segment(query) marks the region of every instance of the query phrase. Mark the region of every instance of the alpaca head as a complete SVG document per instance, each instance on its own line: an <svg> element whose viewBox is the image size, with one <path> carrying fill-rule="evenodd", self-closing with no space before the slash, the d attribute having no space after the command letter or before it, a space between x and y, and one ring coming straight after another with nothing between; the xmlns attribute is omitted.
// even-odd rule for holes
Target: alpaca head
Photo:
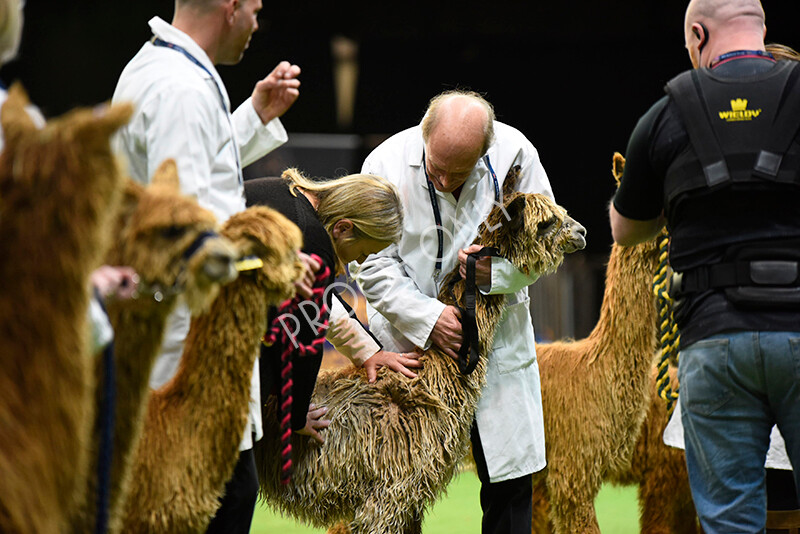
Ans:
<svg viewBox="0 0 800 534"><path fill-rule="evenodd" d="M180 294L194 313L206 310L217 294L220 285L232 281L236 276L234 265L237 253L230 241L215 233L216 219L211 212L199 206L196 200L180 193L176 163L167 159L154 174L151 184L145 187L131 180L127 185L118 222L117 237L107 263L132 266L139 276L141 288L138 303L158 302Z"/></svg>
<svg viewBox="0 0 800 534"><path fill-rule="evenodd" d="M243 258L254 256L262 261L264 266L251 271L243 272L240 276L254 276L257 283L266 296L270 304L277 304L294 296L295 290L294 282L299 278L304 267L298 256L298 252L302 245L302 235L298 227L277 211L264 206L253 206L231 217L222 227L221 233L235 244Z"/></svg>
<svg viewBox="0 0 800 534"><path fill-rule="evenodd" d="M0 120L5 144L0 160L0 214L4 234L12 233L23 246L51 238L62 240L63 248L74 253L78 250L89 250L93 254L88 256L97 262L106 244L107 221L116 208L122 184L122 174L110 146L110 136L130 119L132 109L131 105L99 106L93 109L79 108L49 122L42 128L37 128L28 112L30 102L22 86L16 82L9 90L7 99L0 111ZM100 229L87 235L89 228Z"/></svg>
<svg viewBox="0 0 800 534"><path fill-rule="evenodd" d="M584 248L586 244L584 227L567 215L566 211L546 196L539 194L529 194L516 192L505 196L504 205L495 207L481 226L476 242L484 246L497 248L500 255L510 261L521 271L531 275L540 275L554 272L561 264L565 255Z"/></svg>

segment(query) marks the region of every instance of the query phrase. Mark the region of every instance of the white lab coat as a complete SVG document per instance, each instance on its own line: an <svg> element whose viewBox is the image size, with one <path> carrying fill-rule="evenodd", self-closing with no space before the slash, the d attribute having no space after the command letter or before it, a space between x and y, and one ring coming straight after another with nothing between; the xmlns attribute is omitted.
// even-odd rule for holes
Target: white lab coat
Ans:
<svg viewBox="0 0 800 534"><path fill-rule="evenodd" d="M436 299L441 278L433 279L438 245L434 216L422 163L423 142L420 125L395 135L376 148L363 163L362 172L385 177L397 186L404 209L404 227L401 241L351 269L367 299L370 329L388 351L409 351L415 347L428 348L430 334L445 305ZM516 478L541 470L545 465L545 448L540 383L527 288L535 279L518 271L505 259L492 257L492 285L489 294L506 293L508 300L489 355L486 385L478 405L476 419L491 481L496 482ZM465 183L458 200L451 194L436 191L444 232L443 274L457 266L457 252L474 242L479 225L495 205L495 189L487 166L481 158ZM495 121L496 141L487 152L501 188L508 170L514 165L520 164L523 171L516 190L552 195L552 190L535 148L517 129Z"/></svg>
<svg viewBox="0 0 800 534"><path fill-rule="evenodd" d="M193 39L157 16L149 21L154 36L181 47L202 64L205 70L178 51L146 42L123 70L112 98L113 102L134 102L135 110L132 120L114 136L114 148L126 157L131 178L146 184L160 164L169 157L176 160L182 193L196 197L199 204L213 212L220 225L232 215L245 209L242 167L256 160L287 141L287 134L278 118L263 126L249 98L231 114L227 90L208 56ZM190 312L185 305L179 304L169 318L160 355L155 364L149 385L156 388L167 382L176 373L190 324ZM245 430L240 450L252 448L252 433L258 440L262 436L259 371L256 359L252 378L249 416L250 424Z"/></svg>

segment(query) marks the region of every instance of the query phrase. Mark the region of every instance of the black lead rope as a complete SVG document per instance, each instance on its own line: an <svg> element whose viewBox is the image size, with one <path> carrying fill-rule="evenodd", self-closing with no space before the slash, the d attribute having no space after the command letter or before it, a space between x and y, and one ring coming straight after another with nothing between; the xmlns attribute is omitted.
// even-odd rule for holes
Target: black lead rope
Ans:
<svg viewBox="0 0 800 534"><path fill-rule="evenodd" d="M476 367L479 357L479 334L476 319L477 286L476 281L476 263L478 259L493 256L499 256L498 249L491 247L485 247L479 251L468 255L466 265L466 274L464 296L464 308L460 308L463 334L463 342L459 351L458 368L462 374L469 375Z"/></svg>

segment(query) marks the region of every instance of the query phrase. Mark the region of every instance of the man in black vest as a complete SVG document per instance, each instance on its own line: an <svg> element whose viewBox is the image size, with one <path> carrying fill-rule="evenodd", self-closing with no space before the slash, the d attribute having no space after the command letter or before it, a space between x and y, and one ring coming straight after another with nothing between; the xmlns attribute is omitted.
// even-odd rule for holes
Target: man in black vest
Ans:
<svg viewBox="0 0 800 534"><path fill-rule="evenodd" d="M667 94L641 118L630 139L622 182L610 207L611 233L620 245L633 245L655 236L665 221L671 234L670 263L675 272L672 291L677 300L676 316L681 334L679 378L687 463L694 502L706 533L765 532L766 506L764 464L772 426L776 423L785 439L797 483L800 464L800 154L798 131L800 120L800 66L796 61L776 61L764 49L765 17L759 0L690 0L684 26L686 48L694 68L667 83Z"/></svg>

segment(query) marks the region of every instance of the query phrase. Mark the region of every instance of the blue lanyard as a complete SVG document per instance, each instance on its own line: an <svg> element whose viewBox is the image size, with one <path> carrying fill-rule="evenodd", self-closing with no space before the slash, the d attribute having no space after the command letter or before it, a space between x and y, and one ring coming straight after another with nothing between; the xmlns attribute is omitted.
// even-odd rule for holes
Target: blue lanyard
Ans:
<svg viewBox="0 0 800 534"><path fill-rule="evenodd" d="M430 199L433 211L437 231L438 245L434 274L434 278L438 279L442 269L443 251L443 229L439 207L435 189L428 176L425 152L423 148L423 160L422 164L426 179ZM495 172L492 167L487 153L483 158L493 180L495 200L498 204L500 201L500 193L499 184Z"/></svg>
<svg viewBox="0 0 800 534"><path fill-rule="evenodd" d="M155 46L165 47L181 53L193 63L199 67L209 75L218 93L222 107L231 128L231 132L233 132L233 126L230 122L230 112L226 104L223 92L213 75L205 65L204 65L189 52L182 47L173 43L165 41L155 36L151 39L151 43ZM238 149L233 145L237 170L237 176L239 184L243 184L243 177ZM235 145L233 135L230 142Z"/></svg>
<svg viewBox="0 0 800 534"><path fill-rule="evenodd" d="M712 61L711 66L713 68L721 63L733 58L745 56L757 56L767 58L775 61L773 56L771 53L759 50L740 50L726 53L719 56Z"/></svg>
<svg viewBox="0 0 800 534"><path fill-rule="evenodd" d="M151 39L151 43L156 46L166 47L181 53L189 59L193 63L199 67L209 75L217 90L222 107L226 114L230 112L226 105L224 96L222 91L213 75L205 65L204 65L189 52L182 47L173 43L165 41L155 36Z"/></svg>

